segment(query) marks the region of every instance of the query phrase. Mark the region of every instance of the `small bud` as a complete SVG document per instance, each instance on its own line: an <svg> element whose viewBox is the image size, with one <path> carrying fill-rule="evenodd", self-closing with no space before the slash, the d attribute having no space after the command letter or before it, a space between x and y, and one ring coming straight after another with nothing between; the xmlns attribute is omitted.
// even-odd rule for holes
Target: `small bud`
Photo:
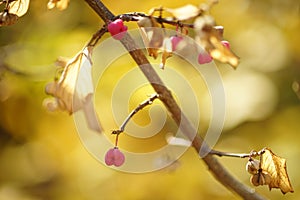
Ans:
<svg viewBox="0 0 300 200"><path fill-rule="evenodd" d="M114 39L119 40L121 40L124 36L125 35L127 30L127 26L125 26L122 19L118 19L114 21L109 23L107 29L108 27L108 30Z"/></svg>

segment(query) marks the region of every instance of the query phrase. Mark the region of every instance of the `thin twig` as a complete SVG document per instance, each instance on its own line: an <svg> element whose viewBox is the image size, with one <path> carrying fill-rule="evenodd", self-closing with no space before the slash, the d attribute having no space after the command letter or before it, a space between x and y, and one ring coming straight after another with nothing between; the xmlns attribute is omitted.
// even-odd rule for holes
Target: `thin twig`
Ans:
<svg viewBox="0 0 300 200"><path fill-rule="evenodd" d="M215 155L222 157L223 156L230 157L234 157L243 158L250 157L253 155L250 153L237 153L223 152L212 149L209 153Z"/></svg>
<svg viewBox="0 0 300 200"><path fill-rule="evenodd" d="M152 95L151 95L148 99L141 103L129 114L120 127L119 130L116 130L111 133L116 134L120 134L122 131L123 133L127 124L133 116L145 107L152 104L155 99L159 98L159 95L158 94L154 94Z"/></svg>
<svg viewBox="0 0 300 200"><path fill-rule="evenodd" d="M174 20L174 18L164 18L160 17L152 16L158 23L163 24L163 23L168 24L174 26L184 27L193 28L194 26L195 25L191 24L184 23L178 20ZM119 15L113 18L115 19L113 20L117 19L121 19L124 21L139 21L141 18L146 17L151 18L149 17L151 16L144 13L132 12L134 13L127 13Z"/></svg>
<svg viewBox="0 0 300 200"><path fill-rule="evenodd" d="M107 32L107 28L105 24L103 27L96 32L90 40L87 45L88 46L94 47L105 33Z"/></svg>
<svg viewBox="0 0 300 200"><path fill-rule="evenodd" d="M133 116L145 107L152 104L155 99L159 98L159 95L157 94L152 94L148 99L141 103L133 110L132 111L126 118L118 130L113 130L112 133L116 135L115 144L116 148L118 144L118 140L120 133L124 132L125 128L127 124Z"/></svg>
<svg viewBox="0 0 300 200"><path fill-rule="evenodd" d="M181 111L178 105L172 95L170 91L169 91L151 65L141 49L138 47L132 37L128 34L126 34L121 41L124 46L138 65L143 73L151 84L153 88L159 95L161 100L164 104L170 113L173 119L181 130L192 142L193 146L198 153L202 145L205 145L205 147L210 148L203 142L203 138L198 135L194 136L197 132L185 116ZM264 200L265 198L259 194L249 187L240 182L232 176L212 154L209 154L202 158L207 165L210 171L220 183L221 183L226 187L234 191L238 194L244 199L255 200ZM108 9L100 0L85 0L104 21L107 22L115 17Z"/></svg>

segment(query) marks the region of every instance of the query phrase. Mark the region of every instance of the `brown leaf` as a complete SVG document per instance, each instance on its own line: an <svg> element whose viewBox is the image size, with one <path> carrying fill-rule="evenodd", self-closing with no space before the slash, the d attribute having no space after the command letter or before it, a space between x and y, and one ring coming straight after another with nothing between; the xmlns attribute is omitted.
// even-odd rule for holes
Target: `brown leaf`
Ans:
<svg viewBox="0 0 300 200"><path fill-rule="evenodd" d="M195 17L199 15L200 11L198 7L197 7L193 5L189 4L178 8L173 9L169 8L166 8L165 10L173 15L176 19L181 21L190 19Z"/></svg>
<svg viewBox="0 0 300 200"><path fill-rule="evenodd" d="M239 59L231 50L227 48L221 43L223 31L219 30L218 26L215 26L215 22L212 16L208 15L204 15L197 18L194 23L194 29L196 33L196 41L215 59L221 62L230 64L235 70L238 65L239 61Z"/></svg>
<svg viewBox="0 0 300 200"><path fill-rule="evenodd" d="M19 17L15 14L9 13L8 11L4 11L0 13L0 27L3 26L7 26L15 24Z"/></svg>
<svg viewBox="0 0 300 200"><path fill-rule="evenodd" d="M261 156L261 169L265 172L266 172L271 176L271 180L269 184L268 184L270 189L275 188L279 188L283 194L284 194L288 192L294 192L289 179L286 167L286 160L274 154L269 148L265 148L262 152L263 152Z"/></svg>

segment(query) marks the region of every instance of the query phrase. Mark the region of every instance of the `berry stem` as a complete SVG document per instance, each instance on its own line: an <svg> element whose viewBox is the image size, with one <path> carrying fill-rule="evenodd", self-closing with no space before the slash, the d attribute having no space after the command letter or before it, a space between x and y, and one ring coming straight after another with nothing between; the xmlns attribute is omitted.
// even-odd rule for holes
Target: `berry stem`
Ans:
<svg viewBox="0 0 300 200"><path fill-rule="evenodd" d="M120 133L116 135L115 142L115 149L118 145L118 141Z"/></svg>
<svg viewBox="0 0 300 200"><path fill-rule="evenodd" d="M112 131L112 134L116 134L117 136L118 137L120 133L124 132L126 126L132 117L141 110L145 107L152 104L155 99L159 98L159 95L158 94L154 94L152 95L148 98L148 99L141 103L133 110L131 112L124 121L118 130L116 130ZM116 144L117 142L117 137L116 139Z"/></svg>

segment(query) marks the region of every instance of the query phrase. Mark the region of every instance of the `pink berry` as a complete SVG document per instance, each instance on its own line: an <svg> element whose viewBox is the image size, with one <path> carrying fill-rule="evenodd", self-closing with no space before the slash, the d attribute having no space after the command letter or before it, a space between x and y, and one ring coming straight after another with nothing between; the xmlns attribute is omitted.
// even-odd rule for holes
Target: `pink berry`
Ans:
<svg viewBox="0 0 300 200"><path fill-rule="evenodd" d="M123 153L118 149L115 149L114 152L114 158L115 160L114 165L117 167L121 166L125 161L125 157Z"/></svg>
<svg viewBox="0 0 300 200"><path fill-rule="evenodd" d="M110 166L114 164L114 149L109 149L106 154L105 157L105 161L106 165Z"/></svg>
<svg viewBox="0 0 300 200"><path fill-rule="evenodd" d="M220 42L228 49L230 49L230 43L228 41L224 40Z"/></svg>
<svg viewBox="0 0 300 200"><path fill-rule="evenodd" d="M124 36L125 35L127 30L127 26L125 26L122 19L118 19L114 21L109 23L107 29L108 27L108 30L114 39L119 40L121 40Z"/></svg>
<svg viewBox="0 0 300 200"><path fill-rule="evenodd" d="M205 52L206 53L200 53L198 56L198 62L199 64L203 64L211 62L213 59L209 54Z"/></svg>
<svg viewBox="0 0 300 200"><path fill-rule="evenodd" d="M106 165L110 166L113 165L117 167L121 166L125 161L125 157L123 153L116 147L113 148L108 150L105 156L105 161Z"/></svg>
<svg viewBox="0 0 300 200"><path fill-rule="evenodd" d="M181 42L183 38L179 36L173 36L170 38L172 45L172 51L175 51L177 46L180 42L180 40Z"/></svg>

